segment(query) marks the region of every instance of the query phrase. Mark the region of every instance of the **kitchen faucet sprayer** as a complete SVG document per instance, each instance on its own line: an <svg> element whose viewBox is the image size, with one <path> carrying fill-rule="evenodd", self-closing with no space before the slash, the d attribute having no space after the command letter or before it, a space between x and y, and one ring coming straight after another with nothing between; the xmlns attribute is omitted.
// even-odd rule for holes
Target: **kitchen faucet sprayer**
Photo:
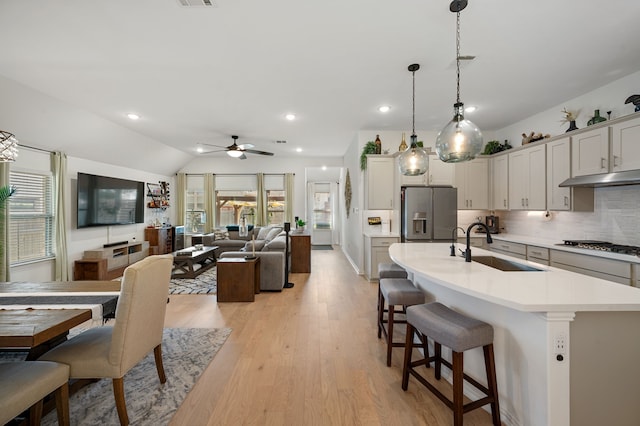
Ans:
<svg viewBox="0 0 640 426"><path fill-rule="evenodd" d="M457 230L461 230L463 233L464 236L465 232L463 228L461 227L457 227L452 229L452 235L451 244L452 242L450 249L451 249L450 254L450 256L456 256L455 248L456 248L455 244L456 238L455 240L455 235Z"/></svg>

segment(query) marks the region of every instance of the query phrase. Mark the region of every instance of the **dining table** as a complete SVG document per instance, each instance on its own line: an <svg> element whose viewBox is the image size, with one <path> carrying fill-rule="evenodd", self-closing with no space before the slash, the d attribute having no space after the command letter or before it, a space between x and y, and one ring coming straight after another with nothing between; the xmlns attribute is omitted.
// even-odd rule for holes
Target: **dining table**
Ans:
<svg viewBox="0 0 640 426"><path fill-rule="evenodd" d="M101 322L114 315L121 284L120 281L54 281L50 282L8 282L0 283L0 350L20 350L27 351L26 360L34 360L52 347L66 340L71 329L88 321Z"/></svg>

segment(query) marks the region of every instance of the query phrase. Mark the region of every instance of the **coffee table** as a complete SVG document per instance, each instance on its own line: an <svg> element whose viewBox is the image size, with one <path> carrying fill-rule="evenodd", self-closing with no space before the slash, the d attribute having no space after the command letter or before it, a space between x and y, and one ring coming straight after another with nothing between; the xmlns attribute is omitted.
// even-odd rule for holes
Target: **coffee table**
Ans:
<svg viewBox="0 0 640 426"><path fill-rule="evenodd" d="M194 278L216 265L215 251L219 246L206 246L199 249L193 247L189 247L172 253L174 260L172 274L172 278Z"/></svg>

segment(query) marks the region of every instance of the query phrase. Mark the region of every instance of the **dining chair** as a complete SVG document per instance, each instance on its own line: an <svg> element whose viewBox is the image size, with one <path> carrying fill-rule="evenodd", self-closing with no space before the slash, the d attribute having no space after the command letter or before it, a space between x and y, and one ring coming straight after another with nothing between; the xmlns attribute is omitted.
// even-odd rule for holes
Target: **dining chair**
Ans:
<svg viewBox="0 0 640 426"><path fill-rule="evenodd" d="M68 394L69 366L59 363L35 361L19 361L17 362L0 362L0 424L4 425L28 409L28 425L40 425L43 409L43 399L50 394L54 395L58 421L59 426L69 426L69 403Z"/></svg>
<svg viewBox="0 0 640 426"><path fill-rule="evenodd" d="M118 415L121 425L129 425L124 392L123 376L153 349L157 372L161 383L165 383L166 379L162 362L161 346L166 307L169 290L169 283L174 256L169 255L150 256L128 267L124 273L113 326L105 326L89 329L63 343L41 356L40 360L54 361L70 365L70 379L92 379L111 378Z"/></svg>

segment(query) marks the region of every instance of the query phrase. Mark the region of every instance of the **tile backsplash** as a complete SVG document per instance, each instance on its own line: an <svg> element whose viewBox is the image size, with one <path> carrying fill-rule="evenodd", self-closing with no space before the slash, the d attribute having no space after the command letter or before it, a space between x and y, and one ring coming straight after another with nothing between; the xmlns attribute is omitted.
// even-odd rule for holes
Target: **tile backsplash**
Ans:
<svg viewBox="0 0 640 426"><path fill-rule="evenodd" d="M593 212L550 212L551 218L545 218L545 212L496 211L496 215L500 217L500 225L507 233L535 237L560 242L565 239L584 239L603 240L621 244L640 245L640 186L619 186L595 189L595 204ZM459 212L458 219L460 225L465 227L463 219L472 222L474 217L487 212L472 212L473 216L468 212Z"/></svg>

